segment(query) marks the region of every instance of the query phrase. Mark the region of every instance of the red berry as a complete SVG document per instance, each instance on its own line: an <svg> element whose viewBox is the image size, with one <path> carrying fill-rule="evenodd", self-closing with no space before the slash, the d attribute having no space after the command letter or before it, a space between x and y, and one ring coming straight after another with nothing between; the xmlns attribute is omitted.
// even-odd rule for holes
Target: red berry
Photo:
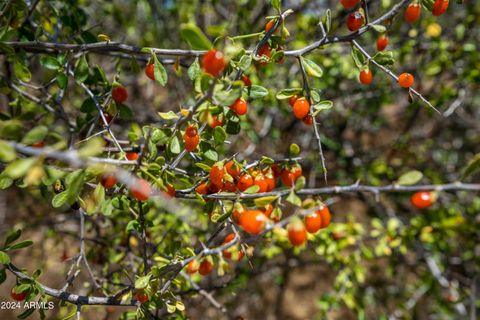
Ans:
<svg viewBox="0 0 480 320"><path fill-rule="evenodd" d="M304 98L300 98L296 100L294 104L293 109L294 114L297 119L302 119L307 116L310 110L310 103Z"/></svg>
<svg viewBox="0 0 480 320"><path fill-rule="evenodd" d="M224 69L226 67L226 63L223 55L222 52L212 49L206 53L202 60L203 70L204 68L205 72L215 77L219 75Z"/></svg>
<svg viewBox="0 0 480 320"><path fill-rule="evenodd" d="M250 79L247 75L242 75L242 78L241 78L245 86L249 87L252 86L252 83Z"/></svg>
<svg viewBox="0 0 480 320"><path fill-rule="evenodd" d="M411 203L416 207L420 209L424 209L430 207L433 203L434 201L433 196L431 192L424 191L420 191L413 194L411 198Z"/></svg>
<svg viewBox="0 0 480 320"><path fill-rule="evenodd" d="M261 211L257 210L249 210L242 213L240 220L240 225L244 231L252 235L256 235L262 232L264 229L267 217Z"/></svg>
<svg viewBox="0 0 480 320"><path fill-rule="evenodd" d="M237 184L237 188L242 192L246 190L253 185L254 181L251 175L249 174L244 174L240 176L238 181Z"/></svg>
<svg viewBox="0 0 480 320"><path fill-rule="evenodd" d="M373 75L370 69L364 69L360 72L359 76L359 80L362 84L367 85L371 84L373 79Z"/></svg>
<svg viewBox="0 0 480 320"><path fill-rule="evenodd" d="M185 133L187 136L192 138L198 135L198 131L196 127L197 126L192 125L188 125L185 131Z"/></svg>
<svg viewBox="0 0 480 320"><path fill-rule="evenodd" d="M237 201L234 205L232 213L232 217L233 219L236 223L240 223L241 217L243 213L247 211L247 208L242 204L238 202Z"/></svg>
<svg viewBox="0 0 480 320"><path fill-rule="evenodd" d="M296 179L297 179L302 176L302 169L300 165L296 165L292 167L291 171L293 174L295 178Z"/></svg>
<svg viewBox="0 0 480 320"><path fill-rule="evenodd" d="M137 160L139 155L137 152L127 152L126 154L126 158L131 161Z"/></svg>
<svg viewBox="0 0 480 320"><path fill-rule="evenodd" d="M238 98L230 107L230 109L236 113L238 115L243 115L247 113L248 108L247 106L247 102L242 98Z"/></svg>
<svg viewBox="0 0 480 320"><path fill-rule="evenodd" d="M174 187L172 185L168 184L167 184L166 188L166 192L165 192L168 196L172 198L176 196L176 191Z"/></svg>
<svg viewBox="0 0 480 320"><path fill-rule="evenodd" d="M290 107L291 105L292 109L295 103L298 99L299 97L295 95L290 97L288 103L289 101Z"/></svg>
<svg viewBox="0 0 480 320"><path fill-rule="evenodd" d="M284 169L281 173L281 180L284 185L288 187L292 187L294 184L296 180L295 174L290 170Z"/></svg>
<svg viewBox="0 0 480 320"><path fill-rule="evenodd" d="M238 256L237 261L239 261L243 258L244 254L245 253L241 250L238 250L238 249L234 247L231 247L223 251L223 255L226 259L230 259L232 256L232 254L236 254L238 251ZM231 233L227 235L222 244L223 245L224 245L234 240L235 236L234 233Z"/></svg>
<svg viewBox="0 0 480 320"><path fill-rule="evenodd" d="M205 195L208 194L208 186L206 182L204 182L202 183L195 188L195 191L199 194Z"/></svg>
<svg viewBox="0 0 480 320"><path fill-rule="evenodd" d="M303 119L304 124L308 125L312 125L313 123L313 117L309 115L308 115L304 118Z"/></svg>
<svg viewBox="0 0 480 320"><path fill-rule="evenodd" d="M148 295L142 290L140 290L135 293L135 299L141 303L141 304L145 303L149 300Z"/></svg>
<svg viewBox="0 0 480 320"><path fill-rule="evenodd" d="M22 292L18 293L15 291L15 287L14 289L13 287L10 294L13 300L18 301L23 301L26 297L26 292Z"/></svg>
<svg viewBox="0 0 480 320"><path fill-rule="evenodd" d="M389 38L385 35L381 35L377 40L376 44L377 48L377 51L381 51L385 50L388 45L389 41Z"/></svg>
<svg viewBox="0 0 480 320"><path fill-rule="evenodd" d="M344 8L347 9L351 8L355 6L359 3L360 0L340 0L341 3Z"/></svg>
<svg viewBox="0 0 480 320"><path fill-rule="evenodd" d="M265 26L265 32L268 32L273 28L275 24L275 20L271 20L267 22Z"/></svg>
<svg viewBox="0 0 480 320"><path fill-rule="evenodd" d="M104 188L109 189L113 187L117 182L117 180L115 176L111 174L109 174L101 176L100 181Z"/></svg>
<svg viewBox="0 0 480 320"><path fill-rule="evenodd" d="M209 124L209 126L213 129L219 126L223 126L224 123L223 118L224 117L220 118L220 116L214 115L212 116L212 120Z"/></svg>
<svg viewBox="0 0 480 320"><path fill-rule="evenodd" d="M446 11L448 8L449 4L449 0L436 0L433 6L432 13L435 16L439 16L446 12Z"/></svg>
<svg viewBox="0 0 480 320"><path fill-rule="evenodd" d="M124 86L118 85L113 88L111 92L113 100L118 103L122 103L127 100L128 96L128 94L127 90Z"/></svg>
<svg viewBox="0 0 480 320"><path fill-rule="evenodd" d="M149 63L149 65L148 63L145 69L145 73L149 79L150 78L151 80L155 80L154 73L154 65L153 63Z"/></svg>
<svg viewBox="0 0 480 320"><path fill-rule="evenodd" d="M272 214L273 210L274 209L272 204L269 204L267 205L263 208L261 210L266 217L270 218L271 214Z"/></svg>
<svg viewBox="0 0 480 320"><path fill-rule="evenodd" d="M204 276L209 274L213 269L213 265L208 259L204 259L200 264L199 268L198 270L200 274Z"/></svg>
<svg viewBox="0 0 480 320"><path fill-rule="evenodd" d="M310 233L316 233L320 228L321 230L322 223L322 219L320 214L317 211L310 214L305 217L305 222L306 230Z"/></svg>
<svg viewBox="0 0 480 320"><path fill-rule="evenodd" d="M405 21L411 23L415 21L420 17L421 11L421 5L417 3L411 3L413 4L409 4L405 11L404 16Z"/></svg>
<svg viewBox="0 0 480 320"><path fill-rule="evenodd" d="M288 227L288 235L290 242L293 246L299 246L303 244L307 239L307 232L304 225L300 222L292 222Z"/></svg>
<svg viewBox="0 0 480 320"><path fill-rule="evenodd" d="M280 177L282 171L280 167L279 168L278 164L272 164L271 167L273 174L274 178L276 178Z"/></svg>
<svg viewBox="0 0 480 320"><path fill-rule="evenodd" d="M270 58L271 54L271 47L267 44L269 43L265 43L260 49L259 47L258 53L257 51L258 56L262 57L263 56ZM267 64L267 61L260 61L260 64L263 65Z"/></svg>
<svg viewBox="0 0 480 320"><path fill-rule="evenodd" d="M34 143L31 146L31 147L36 148L44 148L45 144L43 141L38 142Z"/></svg>
<svg viewBox="0 0 480 320"><path fill-rule="evenodd" d="M266 174L264 175L267 182L267 192L273 191L274 190L276 186L276 182L274 174L273 174L272 170L268 170Z"/></svg>
<svg viewBox="0 0 480 320"><path fill-rule="evenodd" d="M190 152L194 151L197 147L199 143L199 138L198 131L196 127L192 125L189 125L186 129L186 130L183 137L184 139L185 145L185 149Z"/></svg>
<svg viewBox="0 0 480 320"><path fill-rule="evenodd" d="M357 30L362 27L365 21L363 16L359 11L355 11L348 16L347 21L347 26L349 30L353 32Z"/></svg>
<svg viewBox="0 0 480 320"><path fill-rule="evenodd" d="M410 88L414 83L414 77L412 74L408 73L402 73L398 78L398 82L401 87L406 88Z"/></svg>
<svg viewBox="0 0 480 320"><path fill-rule="evenodd" d="M140 201L144 201L148 199L150 195L151 191L151 186L146 180L140 179L130 187L130 193L132 197Z"/></svg>

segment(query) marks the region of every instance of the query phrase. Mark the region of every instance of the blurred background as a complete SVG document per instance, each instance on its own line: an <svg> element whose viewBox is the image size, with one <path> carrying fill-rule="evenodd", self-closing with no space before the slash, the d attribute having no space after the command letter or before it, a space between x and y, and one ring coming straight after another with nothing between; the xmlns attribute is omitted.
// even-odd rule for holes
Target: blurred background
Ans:
<svg viewBox="0 0 480 320"><path fill-rule="evenodd" d="M480 222L480 194L471 192L442 192L433 208L421 211L411 206L408 193L372 194L355 193L321 198L332 204L333 225L301 252L267 238L256 244L251 263L238 263L223 277L212 275L199 283L229 310L225 314L196 292L187 288L178 291L186 306L186 318L198 319L477 319L480 247L478 243ZM328 186L354 184L389 185L407 171L416 170L423 172L422 183L443 184L460 180L467 164L480 150L480 17L480 2L464 0L462 5L452 1L446 14L436 18L424 9L418 22L410 25L403 20L403 11L386 25L395 62L391 69L394 73L410 72L415 76L417 89L441 112L436 112L420 102L410 103L408 94L380 70L373 67L374 80L371 86L361 86L348 43L331 45L312 52L307 57L322 66L325 75L319 79L310 78L310 84L324 99L333 101L334 107L317 116L328 172ZM212 40L221 35L243 35L262 31L267 17L275 14L269 1L240 0L236 1L185 0L177 1L32 1L25 1L26 8L35 7L27 21L28 8L9 20L10 25L19 23L2 41L39 39L50 42L77 43L96 42L98 34L106 34L111 40L141 47L189 48L178 32L180 23L195 22ZM302 165L308 188L325 186L313 129L294 118L287 102L276 100L275 95L281 88L302 87L302 77L296 60L288 57L284 64L272 63L260 68L250 67L246 72L254 84L262 85L270 91L268 97L250 102L250 110L239 134L228 138L232 143L223 151L226 158L238 152L238 158L252 161L265 156L279 158L287 156L290 143L297 143L301 148ZM12 228L23 228L25 238L34 240L34 245L13 256L15 264L26 268L31 273L36 267L45 270L40 281L54 288L62 287L70 264L67 260L78 252L78 218L67 210L53 209L38 191L12 187L0 192L0 239ZM144 77L145 56L136 58L139 68L130 60L114 56L89 54L89 66L101 65L110 81L116 73L121 83L129 88L128 111L117 119L111 128L119 139L126 139L132 123L144 124L159 123L158 112L176 111L194 101L193 87L185 68L175 71L171 57L164 61L170 79L164 88ZM285 21L290 34L284 50L299 49L322 37L317 23L328 8L332 13L331 36L348 34L345 22L348 12L336 1L282 1L282 8L295 10ZM87 221L87 254L95 273L104 275L123 265L114 263L117 253L128 247L134 251L139 242L133 237L120 237L103 216L88 216ZM80 87L70 85L63 104L71 117L87 117L80 110L86 96ZM20 52L20 56L27 55L33 84L47 83L52 75L40 66L39 57ZM87 307L82 315L86 319L118 319L121 311L103 307ZM372 0L368 2L370 17L379 17L398 1ZM357 40L372 55L378 32L370 31ZM71 292L96 293L83 283L89 278L82 273L71 288ZM15 279L11 275L0 287L0 301L7 301ZM47 319L60 319L75 310L70 306L47 312ZM0 111L7 112L12 103L11 96L0 93ZM254 37L237 41L247 48L253 48L260 38ZM0 309L0 319L13 319L18 313ZM479 182L479 173L467 177L464 182ZM2 62L1 73L5 77L11 70ZM183 57L180 63L189 66L193 59ZM186 242L185 235L172 234L166 237L177 237ZM61 123L51 122L52 130L57 130Z"/></svg>

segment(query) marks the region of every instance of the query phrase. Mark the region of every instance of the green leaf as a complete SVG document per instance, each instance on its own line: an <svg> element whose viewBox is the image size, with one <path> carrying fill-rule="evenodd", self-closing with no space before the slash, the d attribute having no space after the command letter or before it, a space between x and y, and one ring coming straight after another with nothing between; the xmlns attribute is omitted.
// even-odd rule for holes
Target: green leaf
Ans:
<svg viewBox="0 0 480 320"><path fill-rule="evenodd" d="M13 179L17 179L24 176L33 165L35 164L36 160L35 158L22 158L24 159L19 159L12 162L5 168L4 173L9 177Z"/></svg>
<svg viewBox="0 0 480 320"><path fill-rule="evenodd" d="M325 28L326 33L330 33L329 32L331 29L331 24L332 20L331 15L331 10L329 9L327 9L324 18Z"/></svg>
<svg viewBox="0 0 480 320"><path fill-rule="evenodd" d="M252 56L249 54L247 54L242 56L238 64L239 68L244 71L249 67L250 67L252 60Z"/></svg>
<svg viewBox="0 0 480 320"><path fill-rule="evenodd" d="M16 153L14 147L7 143L7 142L0 140L0 161L5 162L10 162L16 159Z"/></svg>
<svg viewBox="0 0 480 320"><path fill-rule="evenodd" d="M181 24L180 29L180 37L184 40L189 44L192 49L197 50L208 50L212 48L212 45L210 41L198 27L191 23L186 24Z"/></svg>
<svg viewBox="0 0 480 320"><path fill-rule="evenodd" d="M78 61L75 70L75 79L81 82L83 82L88 78L89 68L88 63L86 59L86 55L84 54Z"/></svg>
<svg viewBox="0 0 480 320"><path fill-rule="evenodd" d="M254 201L255 206L259 207L263 207L275 201L278 197L276 196L268 196L266 197L256 198Z"/></svg>
<svg viewBox="0 0 480 320"><path fill-rule="evenodd" d="M211 167L206 164L200 162L196 162L195 165L205 171L208 172L211 170Z"/></svg>
<svg viewBox="0 0 480 320"><path fill-rule="evenodd" d="M313 109L316 110L313 112L313 116L316 116L320 111L331 109L333 106L333 102L328 100L323 100L325 101L322 101L317 104L313 105Z"/></svg>
<svg viewBox="0 0 480 320"><path fill-rule="evenodd" d="M9 187L13 184L13 179L12 179L3 173L1 173L0 176L0 189L5 189Z"/></svg>
<svg viewBox="0 0 480 320"><path fill-rule="evenodd" d="M170 152L174 154L178 154L181 152L181 148L179 140L177 136L174 136L170 142L169 147Z"/></svg>
<svg viewBox="0 0 480 320"><path fill-rule="evenodd" d="M194 80L201 74L201 70L198 57L197 57L188 69L188 72L187 72L190 79L191 80L193 81Z"/></svg>
<svg viewBox="0 0 480 320"><path fill-rule="evenodd" d="M271 165L275 163L275 161L271 158L264 156L262 156L261 160L260 158L260 163L264 165Z"/></svg>
<svg viewBox="0 0 480 320"><path fill-rule="evenodd" d="M65 191L55 195L52 199L52 205L54 208L58 208L62 206L66 203L68 199L68 195L67 191Z"/></svg>
<svg viewBox="0 0 480 320"><path fill-rule="evenodd" d="M37 142L43 141L47 135L49 130L46 126L37 126L26 133L24 137L21 142L24 144L29 145L33 144Z"/></svg>
<svg viewBox="0 0 480 320"><path fill-rule="evenodd" d="M279 91L276 95L276 98L279 100L283 100L288 99L293 96L296 95L301 94L303 90L302 88L290 88L288 89L283 89Z"/></svg>
<svg viewBox="0 0 480 320"><path fill-rule="evenodd" d="M307 74L311 76L319 78L322 77L323 73L323 71L321 67L311 60L301 57L301 63L302 63Z"/></svg>
<svg viewBox="0 0 480 320"><path fill-rule="evenodd" d="M463 169L462 180L472 175L480 170L480 153L477 153L469 162Z"/></svg>
<svg viewBox="0 0 480 320"><path fill-rule="evenodd" d="M29 246L33 244L33 241L29 240L26 240L15 244L10 247L9 246L9 250L14 250L24 248Z"/></svg>
<svg viewBox="0 0 480 320"><path fill-rule="evenodd" d="M250 98L255 99L263 98L264 97L268 95L268 90L265 88L261 86L256 85L252 85L249 90L250 96Z"/></svg>
<svg viewBox="0 0 480 320"><path fill-rule="evenodd" d="M366 65L367 61L365 57L358 48L352 45L352 58L354 61L354 62L358 69L360 69L360 70Z"/></svg>
<svg viewBox="0 0 480 320"><path fill-rule="evenodd" d="M386 27L382 25L372 25L372 28L376 31L380 33L382 33L386 32Z"/></svg>
<svg viewBox="0 0 480 320"><path fill-rule="evenodd" d="M155 79L160 85L165 86L167 82L168 78L167 72L166 71L163 65L161 64L156 55L153 55L154 65L154 77Z"/></svg>
<svg viewBox="0 0 480 320"><path fill-rule="evenodd" d="M48 56L44 56L40 58L40 64L44 67L51 70L57 70L62 66L54 57Z"/></svg>
<svg viewBox="0 0 480 320"><path fill-rule="evenodd" d="M14 70L17 77L18 78L23 81L25 82L29 82L31 79L31 74L29 70L26 65L22 64L19 60L15 60L14 63Z"/></svg>
<svg viewBox="0 0 480 320"><path fill-rule="evenodd" d="M286 201L296 206L300 207L302 203L300 198L296 195L294 191L292 190L289 194L287 198L286 197Z"/></svg>
<svg viewBox="0 0 480 320"><path fill-rule="evenodd" d="M220 126L216 126L214 130L214 138L217 144L223 144L227 137L227 136L226 132L224 128Z"/></svg>
<svg viewBox="0 0 480 320"><path fill-rule="evenodd" d="M99 137L95 137L90 139L78 150L78 156L82 158L85 158L98 155L102 153L105 146L105 141L103 138Z"/></svg>
<svg viewBox="0 0 480 320"><path fill-rule="evenodd" d="M19 315L16 317L19 319L25 319L35 312L37 310L34 308L29 308L27 309Z"/></svg>
<svg viewBox="0 0 480 320"><path fill-rule="evenodd" d="M167 120L179 119L179 117L176 113L172 111L167 111L169 112L158 112L159 115L162 119Z"/></svg>
<svg viewBox="0 0 480 320"><path fill-rule="evenodd" d="M21 138L23 129L23 123L17 120L7 120L5 121L0 121L0 138L3 138L11 140L18 140Z"/></svg>
<svg viewBox="0 0 480 320"><path fill-rule="evenodd" d="M59 88L64 89L67 87L68 83L68 77L63 73L58 73L56 77L56 81L59 87Z"/></svg>
<svg viewBox="0 0 480 320"><path fill-rule="evenodd" d="M10 259L8 255L8 254L3 251L0 251L0 264L1 264L5 265L10 263Z"/></svg>
<svg viewBox="0 0 480 320"><path fill-rule="evenodd" d="M423 177L423 176L422 172L416 170L412 170L400 176L397 182L397 184L402 185L413 185L419 182Z"/></svg>
<svg viewBox="0 0 480 320"><path fill-rule="evenodd" d="M148 275L141 277L136 280L135 283L135 288L138 289L143 289L147 287L150 281L151 275Z"/></svg>
<svg viewBox="0 0 480 320"><path fill-rule="evenodd" d="M254 194L258 192L259 190L259 186L255 185L254 185L250 187L243 192L243 193L250 194Z"/></svg>
<svg viewBox="0 0 480 320"><path fill-rule="evenodd" d="M21 234L22 234L22 230L21 229L17 229L17 230L9 232L9 233L6 238L5 242L5 246L7 246L15 241L20 238Z"/></svg>
<svg viewBox="0 0 480 320"><path fill-rule="evenodd" d="M384 66L389 67L393 66L393 65L395 62L394 56L392 51L383 51L375 54L372 59L378 63Z"/></svg>
<svg viewBox="0 0 480 320"><path fill-rule="evenodd" d="M271 0L272 7L276 10L279 11L281 10L280 4L281 6L281 0Z"/></svg>

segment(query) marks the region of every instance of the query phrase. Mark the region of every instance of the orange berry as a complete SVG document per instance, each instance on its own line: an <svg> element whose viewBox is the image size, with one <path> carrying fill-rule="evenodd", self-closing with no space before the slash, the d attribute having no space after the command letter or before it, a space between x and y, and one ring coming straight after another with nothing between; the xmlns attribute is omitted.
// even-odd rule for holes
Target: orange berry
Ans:
<svg viewBox="0 0 480 320"><path fill-rule="evenodd" d="M204 195L208 194L208 186L206 182L204 182L202 183L195 188L195 191L199 194Z"/></svg>
<svg viewBox="0 0 480 320"><path fill-rule="evenodd" d="M226 63L223 55L222 52L212 49L211 50L207 52L204 56L202 60L203 70L204 68L205 72L215 77L219 75L225 68L226 67Z"/></svg>
<svg viewBox="0 0 480 320"><path fill-rule="evenodd" d="M445 13L448 8L449 4L449 0L436 0L433 5L432 14L435 16L439 16Z"/></svg>
<svg viewBox="0 0 480 320"><path fill-rule="evenodd" d="M371 83L373 79L373 75L371 70L369 69L364 69L360 72L359 76L359 80L362 84L367 85L371 84Z"/></svg>
<svg viewBox="0 0 480 320"><path fill-rule="evenodd" d="M241 169L239 165L233 161L230 161L225 164L225 168L228 174L234 178L238 177L241 173Z"/></svg>
<svg viewBox="0 0 480 320"><path fill-rule="evenodd" d="M237 261L239 261L243 258L244 254L245 253L241 250L238 250L238 249L234 247L231 247L223 251L223 255L226 259L230 259L232 256L232 254L237 253L237 251L239 251ZM235 236L234 233L231 233L227 235L222 244L223 245L224 245L234 240Z"/></svg>
<svg viewBox="0 0 480 320"><path fill-rule="evenodd" d="M224 181L223 188L225 191L230 192L235 192L237 191L237 187L235 183L236 182L228 181Z"/></svg>
<svg viewBox="0 0 480 320"><path fill-rule="evenodd" d="M126 158L131 161L137 160L139 155L137 152L127 152L126 154Z"/></svg>
<svg viewBox="0 0 480 320"><path fill-rule="evenodd" d="M200 274L204 276L209 274L213 269L213 265L208 259L204 259L200 264L199 268L198 270Z"/></svg>
<svg viewBox="0 0 480 320"><path fill-rule="evenodd" d="M194 259L190 261L187 266L187 273L192 274L196 273L198 270L200 265L198 261L199 260Z"/></svg>
<svg viewBox="0 0 480 320"><path fill-rule="evenodd" d="M429 207L433 204L434 200L431 192L425 191L421 191L413 194L411 198L411 203L416 207L420 209L424 209Z"/></svg>
<svg viewBox="0 0 480 320"><path fill-rule="evenodd" d="M347 21L347 26L349 30L353 32L361 28L365 22L364 17L359 11L355 11L348 16Z"/></svg>
<svg viewBox="0 0 480 320"><path fill-rule="evenodd" d="M230 109L240 116L246 114L247 112L248 107L247 106L247 102L242 98L238 98L230 107Z"/></svg>
<svg viewBox="0 0 480 320"><path fill-rule="evenodd" d="M359 3L360 0L340 0L340 1L342 5L345 9L349 9L355 6Z"/></svg>
<svg viewBox="0 0 480 320"><path fill-rule="evenodd" d="M261 210L266 217L270 218L271 214L272 214L273 210L274 209L272 204L269 204L267 205L263 208Z"/></svg>
<svg viewBox="0 0 480 320"><path fill-rule="evenodd" d="M310 103L304 98L300 98L294 103L293 110L294 114L297 119L302 119L307 116L310 110Z"/></svg>
<svg viewBox="0 0 480 320"><path fill-rule="evenodd" d="M322 222L321 216L317 211L310 214L305 217L305 222L306 230L310 233L316 233L320 228L321 230Z"/></svg>
<svg viewBox="0 0 480 320"><path fill-rule="evenodd" d="M168 184L167 184L166 188L166 192L165 192L168 196L172 198L176 196L176 191L174 187L172 185Z"/></svg>
<svg viewBox="0 0 480 320"><path fill-rule="evenodd" d="M224 122L222 116L222 119L219 119L219 116L213 114L211 123L209 123L209 126L213 129L219 126L223 126Z"/></svg>
<svg viewBox="0 0 480 320"><path fill-rule="evenodd" d="M124 86L118 85L113 88L111 92L113 100L118 103L122 103L127 100L128 96L128 94L127 90Z"/></svg>
<svg viewBox="0 0 480 320"><path fill-rule="evenodd" d="M197 147L199 143L199 136L197 135L190 137L189 137L186 132L183 137L184 139L185 145L185 149L190 152L194 151Z"/></svg>
<svg viewBox="0 0 480 320"><path fill-rule="evenodd" d="M331 214L329 209L325 206L321 206L319 210L316 211L316 213L320 215L321 219L321 229L328 227L330 224L331 218Z"/></svg>
<svg viewBox="0 0 480 320"><path fill-rule="evenodd" d="M294 184L296 180L295 174L290 170L284 169L281 173L281 180L284 185L288 187L292 187Z"/></svg>
<svg viewBox="0 0 480 320"><path fill-rule="evenodd" d="M138 181L131 186L130 187L130 193L132 197L140 201L144 201L148 199L150 195L151 191L151 187L149 183L145 180L143 179L139 179Z"/></svg>
<svg viewBox="0 0 480 320"><path fill-rule="evenodd" d="M299 246L306 242L307 238L307 232L304 225L300 222L294 222L289 224L288 229L288 237L290 241L290 243L294 246Z"/></svg>
<svg viewBox="0 0 480 320"><path fill-rule="evenodd" d="M267 192L269 192L275 189L276 185L276 181L273 173L272 170L269 170L265 176L265 178L267 182Z"/></svg>
<svg viewBox="0 0 480 320"><path fill-rule="evenodd" d="M223 187L223 179L225 172L224 167L222 163L217 163L211 167L209 175L210 181L212 184L219 188Z"/></svg>
<svg viewBox="0 0 480 320"><path fill-rule="evenodd" d="M404 16L405 21L412 23L417 20L420 16L421 12L421 5L417 3L411 3L413 4L409 4L405 11Z"/></svg>
<svg viewBox="0 0 480 320"><path fill-rule="evenodd" d="M270 58L271 54L271 47L267 44L269 43L265 43L260 49L259 47L258 53L257 51L258 56L262 57L263 56ZM260 61L260 64L263 65L267 64L267 61Z"/></svg>
<svg viewBox="0 0 480 320"><path fill-rule="evenodd" d="M196 127L197 126L192 125L188 125L185 131L185 133L188 137L192 138L198 135L198 131Z"/></svg>
<svg viewBox="0 0 480 320"><path fill-rule="evenodd" d="M408 73L402 73L398 78L398 82L401 87L406 88L410 88L414 83L414 77L412 74Z"/></svg>
<svg viewBox="0 0 480 320"><path fill-rule="evenodd" d="M268 187L268 183L265 177L262 173L260 173L255 177L254 181L254 185L257 185L259 188L258 193L263 193L267 191Z"/></svg>
<svg viewBox="0 0 480 320"><path fill-rule="evenodd" d="M382 35L378 37L376 43L377 51L381 51L385 50L388 45L389 41L389 39L386 35Z"/></svg>
<svg viewBox="0 0 480 320"><path fill-rule="evenodd" d="M113 187L117 182L117 180L115 176L111 174L109 174L101 176L100 181L104 188L109 189Z"/></svg>
<svg viewBox="0 0 480 320"><path fill-rule="evenodd" d="M240 223L241 217L243 213L247 211L247 208L242 204L238 202L237 201L234 205L233 211L232 212L232 216L233 220L237 223Z"/></svg>
<svg viewBox="0 0 480 320"><path fill-rule="evenodd" d="M275 24L275 20L271 20L267 22L265 26L265 32L268 32L273 28Z"/></svg>
<svg viewBox="0 0 480 320"><path fill-rule="evenodd" d="M237 184L237 188L242 192L246 190L253 185L254 181L251 175L249 174L244 174L240 176L238 181Z"/></svg>
<svg viewBox="0 0 480 320"><path fill-rule="evenodd" d="M296 166L292 167L291 171L293 174L295 178L295 180L302 176L302 169L300 165L294 165Z"/></svg>
<svg viewBox="0 0 480 320"><path fill-rule="evenodd" d="M154 65L153 63L149 63L149 65L148 63L145 69L145 73L149 79L150 78L151 80L155 80L154 73Z"/></svg>
<svg viewBox="0 0 480 320"><path fill-rule="evenodd" d="M246 210L241 216L240 221L240 225L244 231L252 235L257 235L263 231L265 226L266 220L266 216L259 210Z"/></svg>

